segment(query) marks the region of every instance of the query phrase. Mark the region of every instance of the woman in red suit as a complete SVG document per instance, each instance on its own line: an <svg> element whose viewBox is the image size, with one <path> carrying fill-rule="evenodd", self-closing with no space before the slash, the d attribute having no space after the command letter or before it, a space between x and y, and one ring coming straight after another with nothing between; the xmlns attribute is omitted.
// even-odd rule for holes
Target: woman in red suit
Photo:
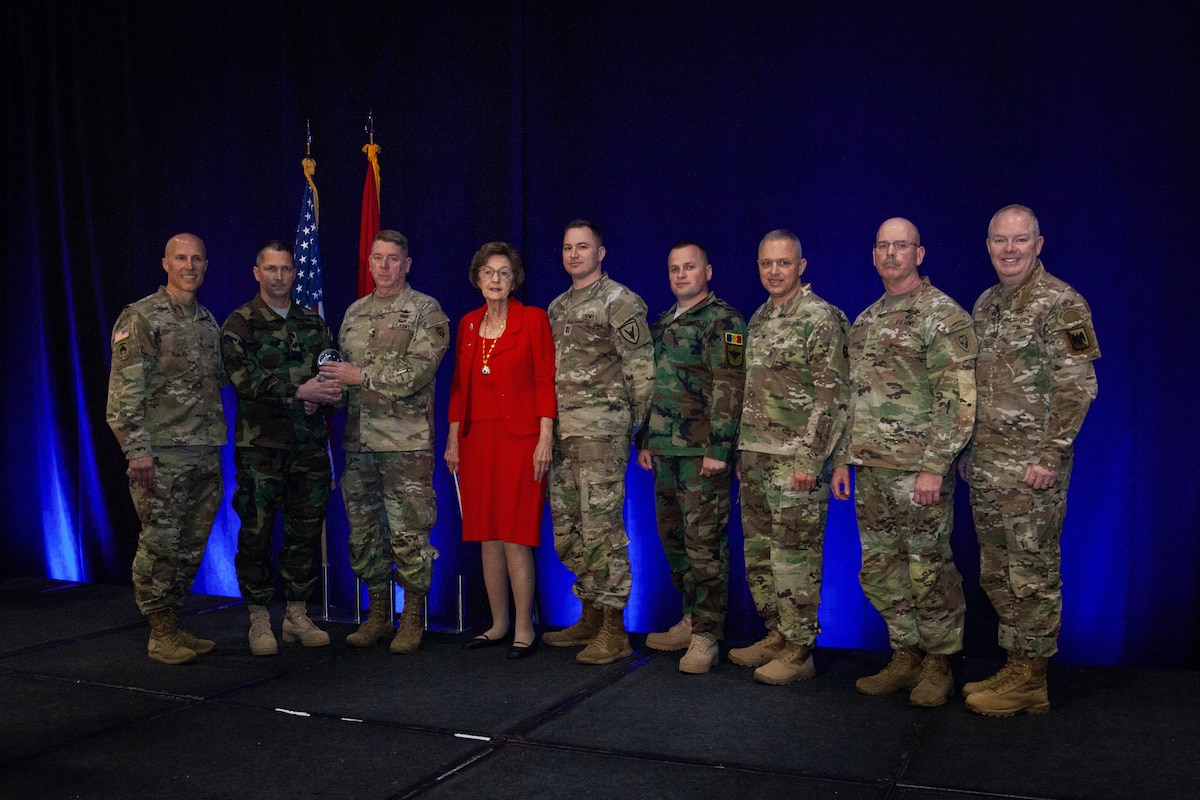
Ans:
<svg viewBox="0 0 1200 800"><path fill-rule="evenodd" d="M471 259L469 278L485 299L484 306L464 316L458 327L456 358L449 403L449 430L445 458L450 471L459 476L463 521L463 540L481 542L483 570L492 619L491 628L464 644L469 650L502 642L509 630L508 587L511 583L515 612L513 643L507 657L517 659L532 655L537 645L532 619L535 578L533 547L538 545L551 450L552 424L556 414L554 350L546 311L522 305L511 294L524 283L524 269L518 252L505 242L486 243Z"/></svg>

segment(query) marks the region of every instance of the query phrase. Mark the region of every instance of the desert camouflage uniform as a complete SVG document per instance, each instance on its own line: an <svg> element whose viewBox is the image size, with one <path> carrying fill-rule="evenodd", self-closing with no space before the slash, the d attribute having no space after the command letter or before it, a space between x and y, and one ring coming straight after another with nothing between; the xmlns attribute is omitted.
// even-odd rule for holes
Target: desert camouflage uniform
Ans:
<svg viewBox="0 0 1200 800"><path fill-rule="evenodd" d="M1057 652L1057 638L1061 625L1061 535L1073 457L1073 444L1098 387L1092 362L1100 356L1087 303L1070 286L1046 272L1040 260L1025 284L1010 292L997 285L982 294L974 308L975 329L981 348L977 366L978 408L975 432L969 449L971 501L981 552L981 583L1000 617L999 640L1002 647L1024 657L1048 657ZM1025 468L1035 462L1057 474L1054 487L1036 491L1024 483Z"/></svg>
<svg viewBox="0 0 1200 800"><path fill-rule="evenodd" d="M651 327L655 360L655 378L648 420L641 433L639 447L653 454L658 528L674 586L683 595L683 613L692 617L692 631L722 638L727 601L727 527L731 506L731 468L712 476L700 476L704 456L732 464L744 383L745 322L740 312L712 294L680 313L675 305Z"/></svg>
<svg viewBox="0 0 1200 800"><path fill-rule="evenodd" d="M216 320L202 305L184 306L162 286L157 292L123 309L113 329L107 420L127 459L154 456L155 486L149 489L130 484L130 493L142 527L132 569L136 603L144 615L179 608L193 583L223 494L219 449L228 436L219 388L224 380L219 352L220 336Z"/></svg>
<svg viewBox="0 0 1200 800"><path fill-rule="evenodd" d="M631 578L623 516L625 473L629 457L632 428L644 420L654 379L653 347L648 329L645 304L635 293L603 274L596 282L580 290L568 290L549 304L548 313L556 349L556 392L558 408L549 494L554 527L555 550L563 564L577 576L573 592L584 603L623 609L630 598Z"/></svg>
<svg viewBox="0 0 1200 800"><path fill-rule="evenodd" d="M796 296L776 308L769 300L751 316L746 354L746 386L738 444L741 479L741 503L747 580L758 612L770 630L777 630L787 641L812 648L819 632L818 613L822 575L822 553L828 504L830 457L845 427L848 380L846 316L803 284ZM816 487L808 491L793 491L792 478L797 471L819 476Z"/></svg>
<svg viewBox="0 0 1200 800"><path fill-rule="evenodd" d="M846 434L834 460L837 465L856 464L855 498L863 557L860 580L866 595L886 621L893 650L919 646L929 653L948 654L961 650L965 604L961 582L949 545L953 521L954 460L971 435L975 406L974 364L978 351L970 316L951 299L922 277L920 286L905 295L882 297L860 315L850 330L851 394ZM911 499L918 472L943 475L939 503L919 507Z"/></svg>
<svg viewBox="0 0 1200 800"><path fill-rule="evenodd" d="M408 286L395 297L378 298L373 294L356 301L347 311L338 336L345 359L362 368L362 385L349 387L349 410L343 440L347 458L342 487L350 528L351 567L372 591L388 590L393 561L396 567L396 581L404 588L425 595L431 586L433 562L438 554L428 539L436 518L436 500L432 484L434 432L433 424L434 376L449 344L449 321L436 300ZM391 554L384 548L390 540Z"/></svg>
<svg viewBox="0 0 1200 800"><path fill-rule="evenodd" d="M321 316L292 302L285 318L269 306L260 294L230 314L222 329L222 352L226 372L238 395L234 440L237 472L233 506L241 521L235 563L241 594L248 604L266 605L275 593L270 566L270 546L277 512L283 511L283 541L278 563L287 601L304 601L310 597L317 581L316 562L331 480L324 413L304 414L304 403L294 397L298 387L317 373L317 356L332 345L332 335Z"/></svg>

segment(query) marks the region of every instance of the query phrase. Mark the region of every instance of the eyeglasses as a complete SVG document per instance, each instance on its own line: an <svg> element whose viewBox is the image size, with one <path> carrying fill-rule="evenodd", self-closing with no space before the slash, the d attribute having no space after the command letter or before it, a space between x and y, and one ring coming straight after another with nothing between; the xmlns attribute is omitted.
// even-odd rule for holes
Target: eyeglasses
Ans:
<svg viewBox="0 0 1200 800"><path fill-rule="evenodd" d="M513 278L513 272L507 269L496 270L489 268L481 268L479 274L482 279L489 280L497 277L503 282L510 282Z"/></svg>
<svg viewBox="0 0 1200 800"><path fill-rule="evenodd" d="M886 253L890 248L894 248L897 253L905 253L912 247L920 247L919 243L916 243L903 240L891 241L893 242L883 241L877 241L874 246L874 249L882 253Z"/></svg>

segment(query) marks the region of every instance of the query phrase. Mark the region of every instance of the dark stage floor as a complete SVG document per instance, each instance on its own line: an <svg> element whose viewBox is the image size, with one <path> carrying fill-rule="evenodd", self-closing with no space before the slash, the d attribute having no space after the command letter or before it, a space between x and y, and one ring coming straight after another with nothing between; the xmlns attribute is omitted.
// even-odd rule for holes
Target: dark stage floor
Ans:
<svg viewBox="0 0 1200 800"><path fill-rule="evenodd" d="M856 694L853 681L883 665L885 653L818 650L816 679L782 688L754 684L751 670L723 662L705 677L679 674L676 655L643 650L607 668L575 664L574 651L544 647L530 659L508 662L503 648L466 652L460 646L466 635L428 634L418 655L392 656L383 645L364 651L343 646L350 624L330 623L334 646L312 649L282 644L278 657L253 658L245 645L247 618L239 600L193 596L186 609L188 628L219 643L215 651L192 665L169 668L145 656L148 628L134 607L131 589L12 577L0 579L0 798L570 798L822 798L933 800L1005 798L1200 798L1200 673L1051 665L1051 714L996 720L972 715L958 696L939 710L912 709L902 695L872 698ZM959 681L979 679L997 665L961 659L954 664Z"/></svg>

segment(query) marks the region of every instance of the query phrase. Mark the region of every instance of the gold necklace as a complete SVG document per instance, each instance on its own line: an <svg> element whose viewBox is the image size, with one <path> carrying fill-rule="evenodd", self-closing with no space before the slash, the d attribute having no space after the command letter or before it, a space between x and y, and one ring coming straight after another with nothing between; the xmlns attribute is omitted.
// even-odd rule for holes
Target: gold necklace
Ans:
<svg viewBox="0 0 1200 800"><path fill-rule="evenodd" d="M481 373L486 376L491 374L491 370L488 364L489 359L505 329L506 325L506 316L500 323L499 329L494 337L489 340L483 336L483 324L480 328L480 336L484 339L484 343L481 349L482 364ZM485 312L484 324L486 324L490 319L489 313ZM490 340L490 346L487 344Z"/></svg>

